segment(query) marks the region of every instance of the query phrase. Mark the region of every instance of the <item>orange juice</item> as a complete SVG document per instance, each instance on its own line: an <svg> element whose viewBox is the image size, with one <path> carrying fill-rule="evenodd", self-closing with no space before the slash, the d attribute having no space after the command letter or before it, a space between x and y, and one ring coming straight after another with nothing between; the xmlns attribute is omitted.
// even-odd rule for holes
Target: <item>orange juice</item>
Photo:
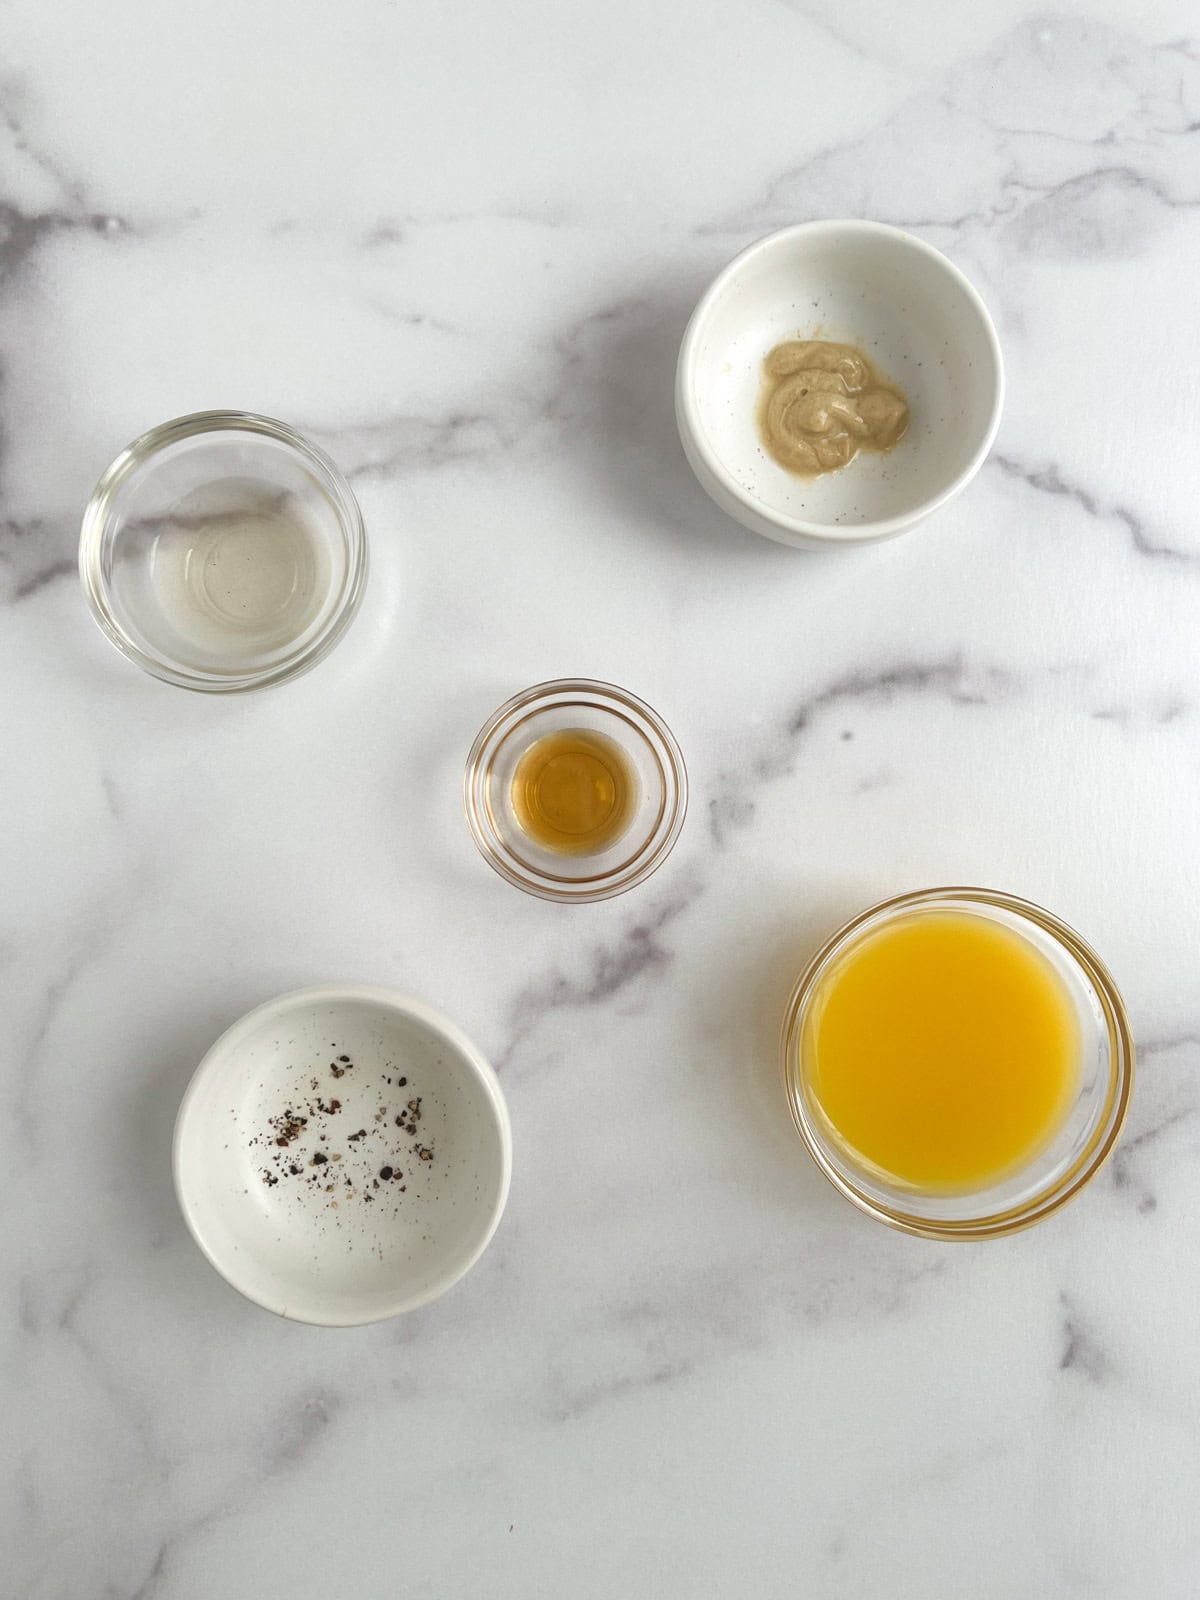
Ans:
<svg viewBox="0 0 1200 1600"><path fill-rule="evenodd" d="M800 1047L809 1089L847 1153L902 1187L944 1192L982 1188L1019 1168L1049 1142L1062 1123L1078 1089L1081 1043L1079 1022L1065 983L1047 958L1028 939L987 917L966 912L939 911L903 916L852 945L822 978L808 1012Z"/></svg>

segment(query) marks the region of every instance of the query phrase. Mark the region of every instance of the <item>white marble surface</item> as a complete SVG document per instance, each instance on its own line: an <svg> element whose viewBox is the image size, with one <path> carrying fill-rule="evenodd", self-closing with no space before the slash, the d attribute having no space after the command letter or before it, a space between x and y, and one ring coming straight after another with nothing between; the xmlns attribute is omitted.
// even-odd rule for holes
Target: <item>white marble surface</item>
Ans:
<svg viewBox="0 0 1200 1600"><path fill-rule="evenodd" d="M887 31L870 1L462 5L9 0L0 13L0 707L7 764L0 804L0 998L4 1022L0 1594L32 1600L361 1597L846 1597L1168 1600L1197 1592L1199 1451L1200 573L1196 264L1200 241L1200 30L1184 1L1087 0L1084 15L1036 16L1009 0L911 3ZM1126 990L1141 1048L1141 1077L1124 1147L1081 1202L1035 1232L989 1246L946 1248L897 1236L859 1216L809 1167L788 1126L774 1074L777 1018L813 941L862 904L902 889L965 879L1009 888L1052 906L1098 945ZM492 1251L446 1300L403 1320L348 1334L291 1326L239 1300L187 1239L169 1187L169 1128L187 1076L212 1037L251 1004L292 985L338 977L398 985L451 1012L500 1066L516 1129L513 1199ZM775 224L842 212L898 222L949 251L990 301L1007 355L1010 398L996 454L961 501L908 539L866 553L812 558L757 540L720 516L688 477L671 421L672 359L690 304L731 253ZM78 516L95 477L127 439L163 417L214 404L278 413L323 441L353 477L373 538L373 583L356 628L324 667L290 687L224 704L160 686L117 657L88 619L73 572ZM478 859L460 815L460 763L484 715L525 683L574 672L619 680L667 716L690 758L694 809L675 857L643 891L603 906L561 909L520 896Z"/></svg>

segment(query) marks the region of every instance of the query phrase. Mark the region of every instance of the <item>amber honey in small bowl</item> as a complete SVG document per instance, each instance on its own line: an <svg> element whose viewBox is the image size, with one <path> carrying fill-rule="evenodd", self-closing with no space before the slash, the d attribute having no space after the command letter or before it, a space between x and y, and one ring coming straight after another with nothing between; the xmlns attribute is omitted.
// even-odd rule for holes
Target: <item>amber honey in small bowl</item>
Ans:
<svg viewBox="0 0 1200 1600"><path fill-rule="evenodd" d="M488 719L472 746L464 778L464 803L473 838L488 863L512 884L543 898L576 902L608 898L640 883L662 863L680 833L686 809L687 779L682 753L668 727L649 706L621 688L591 680L565 679L538 685L512 698Z"/></svg>
<svg viewBox="0 0 1200 1600"><path fill-rule="evenodd" d="M537 738L519 759L511 784L512 809L524 836L550 851L570 855L600 853L616 842L628 828L637 807L637 774L619 744L605 734L583 728L567 728Z"/></svg>

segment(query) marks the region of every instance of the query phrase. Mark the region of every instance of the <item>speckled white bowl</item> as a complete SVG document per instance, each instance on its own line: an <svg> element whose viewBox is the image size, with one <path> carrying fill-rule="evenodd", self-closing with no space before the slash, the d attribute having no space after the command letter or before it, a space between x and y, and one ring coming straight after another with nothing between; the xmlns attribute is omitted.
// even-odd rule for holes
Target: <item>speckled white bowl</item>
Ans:
<svg viewBox="0 0 1200 1600"><path fill-rule="evenodd" d="M785 228L749 246L722 271L699 301L682 341L676 377L676 413L683 448L700 483L721 508L751 530L795 547L817 548L878 542L906 531L962 491L986 458L999 424L1005 392L1002 359L993 323L977 292L959 270L936 249L897 228L869 221L822 221ZM755 416L764 357L783 340L815 337L856 344L906 395L912 416L907 436L887 455L863 453L842 470L810 479L789 473L769 458L758 435Z"/></svg>
<svg viewBox="0 0 1200 1600"><path fill-rule="evenodd" d="M495 1232L507 1198L511 1166L510 1124L500 1085L486 1060L455 1026L428 1007L381 988L338 987L301 990L268 1002L241 1019L216 1042L199 1066L180 1105L174 1137L174 1179L183 1216L203 1254L237 1291L270 1311L311 1324L346 1326L377 1321L420 1306L445 1292L478 1260Z"/></svg>

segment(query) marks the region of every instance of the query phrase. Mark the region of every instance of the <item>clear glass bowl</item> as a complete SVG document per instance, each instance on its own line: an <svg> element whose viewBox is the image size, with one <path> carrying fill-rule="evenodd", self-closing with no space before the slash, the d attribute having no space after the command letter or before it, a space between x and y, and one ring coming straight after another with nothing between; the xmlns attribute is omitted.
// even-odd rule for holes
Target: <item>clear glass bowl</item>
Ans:
<svg viewBox="0 0 1200 1600"><path fill-rule="evenodd" d="M504 879L527 892L551 900L576 903L601 900L625 892L646 879L666 859L683 826L687 802L687 778L683 756L670 730L650 707L622 688L590 680L563 679L537 685L510 699L490 717L473 743L464 773L464 803L470 830L483 856ZM617 744L632 768L636 790L630 822L615 840L595 853L565 854L544 848L523 830L513 809L512 786L518 762L532 744L550 733L580 730L605 736Z"/></svg>
<svg viewBox="0 0 1200 1600"><path fill-rule="evenodd" d="M367 546L362 517L352 491L333 462L284 423L245 412L215 411L181 417L154 427L122 452L103 475L86 509L81 532L80 570L84 591L98 624L117 648L152 675L190 690L231 693L282 683L311 667L334 647L358 609L367 576Z"/></svg>
<svg viewBox="0 0 1200 1600"><path fill-rule="evenodd" d="M1042 908L1010 895L980 888L952 887L909 893L867 909L837 932L814 957L797 982L785 1016L782 1039L783 1069L789 1105L799 1134L818 1167L844 1196L875 1218L908 1233L945 1240L991 1238L1032 1226L1068 1202L1092 1179L1113 1150L1130 1104L1135 1070L1134 1045L1122 997L1100 958L1073 930ZM1078 1016L1081 1044L1079 1085L1075 1099L1057 1135L1019 1170L985 1188L951 1194L899 1188L855 1160L810 1091L804 1043L806 1015L826 973L855 946L890 922L927 912L961 912L988 918L1026 939L1055 968L1066 987Z"/></svg>

